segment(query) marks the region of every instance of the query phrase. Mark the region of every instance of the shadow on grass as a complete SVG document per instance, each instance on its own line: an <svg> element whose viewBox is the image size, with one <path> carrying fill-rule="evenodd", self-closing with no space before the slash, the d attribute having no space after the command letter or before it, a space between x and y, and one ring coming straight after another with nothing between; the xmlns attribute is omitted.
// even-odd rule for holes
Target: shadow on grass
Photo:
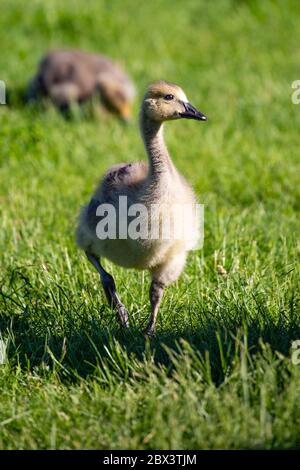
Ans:
<svg viewBox="0 0 300 470"><path fill-rule="evenodd" d="M242 342L247 354L252 355L260 350L262 341L268 344L273 352L277 351L285 356L289 356L292 341L300 338L300 317L297 311L298 294L294 292L285 308L272 315L265 298L256 296L251 317L245 303L234 303L230 300L225 301L221 310L212 304L211 311L204 305L197 318L197 325L189 328L179 329L159 330L157 336L150 340L145 338L141 330L135 326L123 331L117 326L112 312L104 305L96 316L93 305L73 303L62 287L58 285L52 291L38 285L32 285L27 272L16 268L0 282L0 297L1 303L0 332L4 338L8 338L8 359L11 364L20 364L22 368L31 369L45 365L55 369L64 376L75 379L93 374L95 367L105 363L119 365L120 379L122 379L122 370L128 370L128 365L132 361L146 367L149 362L159 367L165 367L167 372L172 370L174 365L169 352L181 355L179 361L184 360L184 353L181 348L182 341L186 342L194 353L207 363L211 379L217 384L222 382L233 361L239 356ZM198 311L200 307L195 304L194 309Z"/></svg>
<svg viewBox="0 0 300 470"><path fill-rule="evenodd" d="M33 115L37 117L41 117L48 109L52 107L58 113L67 120L71 120L77 117L75 112L72 113L70 109L64 108L59 109L54 106L48 99L41 97L38 99L28 99L27 88L25 87L16 87L12 89L10 88L7 93L7 104L11 109L18 110L28 110L33 113Z"/></svg>
<svg viewBox="0 0 300 470"><path fill-rule="evenodd" d="M173 370L173 364L168 350L180 354L182 340L186 341L195 353L208 362L212 381L217 385L223 382L226 372L226 368L231 366L234 359L239 352L238 346L247 337L247 354L252 355L259 351L261 342L268 343L272 351L276 351L286 356L290 355L291 341L300 338L300 327L299 322L288 321L284 315L276 321L266 317L260 326L257 321L251 321L247 323L228 321L222 325L218 320L204 319L202 326L194 330L185 330L180 332L162 331L152 340L146 339L138 328L132 327L127 330L122 330L113 326L103 326L98 318L84 322L74 330L70 329L61 335L51 334L51 331L38 331L26 317L16 317L12 323L8 320L0 319L0 331L13 331L8 351L9 362L20 364L22 368L28 368L32 371L34 367L46 366L54 367L63 379L76 380L80 377L85 378L94 373L96 366L101 366L105 361L109 363L135 360L147 366L147 352L151 354L151 361L157 366L165 366L167 373ZM122 380L121 366L120 380Z"/></svg>
<svg viewBox="0 0 300 470"><path fill-rule="evenodd" d="M110 117L116 117L113 111L106 108L102 103L100 97L96 95L87 99L79 104L75 104L70 106L66 106L56 107L49 98L41 96L37 99L28 100L27 87L17 87L8 89L6 99L6 105L12 109L21 110L30 110L35 116L40 117L44 115L47 110L52 109L54 110L67 121L74 122L83 120L88 121L93 121ZM126 125L129 124L120 118L117 118L121 125Z"/></svg>

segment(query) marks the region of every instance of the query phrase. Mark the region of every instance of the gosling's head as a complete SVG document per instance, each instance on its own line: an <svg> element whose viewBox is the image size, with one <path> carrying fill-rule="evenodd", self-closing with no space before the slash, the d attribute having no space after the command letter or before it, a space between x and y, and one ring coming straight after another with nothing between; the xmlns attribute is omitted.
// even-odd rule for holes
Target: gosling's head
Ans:
<svg viewBox="0 0 300 470"><path fill-rule="evenodd" d="M192 119L203 121L207 120L206 116L190 104L185 94L181 88L175 84L164 81L156 81L149 86L144 98L142 106L142 110L150 120L158 122L183 118Z"/></svg>
<svg viewBox="0 0 300 470"><path fill-rule="evenodd" d="M131 111L133 99L134 99L135 91L133 84L128 80L123 79L123 77L115 76L109 73L102 73L98 79L98 85L103 103L106 107L108 109L119 116L123 121L129 121L131 117Z"/></svg>

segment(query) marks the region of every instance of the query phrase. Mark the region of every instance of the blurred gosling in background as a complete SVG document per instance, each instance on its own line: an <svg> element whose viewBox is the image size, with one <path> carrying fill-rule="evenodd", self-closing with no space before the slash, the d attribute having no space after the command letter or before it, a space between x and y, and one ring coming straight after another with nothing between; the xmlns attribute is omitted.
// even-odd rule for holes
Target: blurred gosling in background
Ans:
<svg viewBox="0 0 300 470"><path fill-rule="evenodd" d="M148 269L152 279L150 291L151 315L145 333L150 336L154 335L158 310L165 287L176 280L183 270L188 252L192 247L187 239L165 239L161 237L154 239L131 238L99 239L96 233L96 228L99 221L96 211L100 204L111 204L119 215L119 196L127 196L128 207L134 204L144 204L151 214L151 223L158 224L159 234L164 221L175 208L174 223L180 226L187 225L191 231L195 220L184 218L182 212L176 213L176 204L195 204L196 200L193 190L174 165L165 144L163 134L163 121L185 118L205 121L206 117L189 103L182 89L176 85L163 81L158 81L149 86L141 106L140 122L142 135L148 157L148 164L144 162L116 165L109 170L96 190L89 204L83 209L77 230L77 243L85 252L88 259L98 271L108 302L116 311L118 319L122 326L128 327L128 313L118 296L113 277L105 271L101 264L101 257L107 258L116 264L127 268ZM156 213L150 211L154 206ZM149 218L143 222L149 224Z"/></svg>
<svg viewBox="0 0 300 470"><path fill-rule="evenodd" d="M130 118L132 102L135 94L135 89L133 83L120 66L107 57L77 50L52 50L40 62L37 73L32 80L29 85L27 93L27 101L33 101L43 97L49 97L52 101L59 109L64 110L68 109L72 103L76 103L81 104L96 95L100 96L103 105L110 111L116 114L126 121Z"/></svg>

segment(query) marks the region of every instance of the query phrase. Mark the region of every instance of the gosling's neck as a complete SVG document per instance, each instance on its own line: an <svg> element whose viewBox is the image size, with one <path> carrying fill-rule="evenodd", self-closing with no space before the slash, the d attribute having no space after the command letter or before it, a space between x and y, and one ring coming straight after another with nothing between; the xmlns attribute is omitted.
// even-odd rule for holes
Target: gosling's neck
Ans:
<svg viewBox="0 0 300 470"><path fill-rule="evenodd" d="M140 121L141 132L149 161L149 175L156 178L171 173L175 170L174 166L166 146L163 135L163 123L152 120L147 117L143 109L141 110Z"/></svg>

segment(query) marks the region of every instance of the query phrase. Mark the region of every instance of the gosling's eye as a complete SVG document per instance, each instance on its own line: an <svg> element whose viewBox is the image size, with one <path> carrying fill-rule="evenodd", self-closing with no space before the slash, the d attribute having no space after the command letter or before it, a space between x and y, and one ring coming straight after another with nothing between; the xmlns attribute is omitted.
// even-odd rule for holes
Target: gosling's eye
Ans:
<svg viewBox="0 0 300 470"><path fill-rule="evenodd" d="M174 95L170 94L168 94L164 96L164 98L166 101L170 101L174 99Z"/></svg>

